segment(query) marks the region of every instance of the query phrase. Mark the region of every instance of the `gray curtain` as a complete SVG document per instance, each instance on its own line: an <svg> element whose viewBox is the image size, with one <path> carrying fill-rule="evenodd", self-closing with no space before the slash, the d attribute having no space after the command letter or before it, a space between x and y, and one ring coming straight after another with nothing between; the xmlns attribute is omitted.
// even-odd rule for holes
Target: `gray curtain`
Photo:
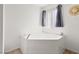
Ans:
<svg viewBox="0 0 79 59"><path fill-rule="evenodd" d="M56 23L56 27L64 27L62 14L62 5L60 3L57 7L57 16Z"/></svg>
<svg viewBox="0 0 79 59"><path fill-rule="evenodd" d="M42 13L42 21L41 21L43 28L45 26L46 18L46 10L43 10Z"/></svg>

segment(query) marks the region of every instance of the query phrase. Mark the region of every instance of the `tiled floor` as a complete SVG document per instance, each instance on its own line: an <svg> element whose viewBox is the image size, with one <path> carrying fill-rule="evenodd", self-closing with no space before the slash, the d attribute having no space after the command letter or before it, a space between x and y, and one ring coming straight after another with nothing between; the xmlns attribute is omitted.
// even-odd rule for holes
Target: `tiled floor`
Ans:
<svg viewBox="0 0 79 59"><path fill-rule="evenodd" d="M64 52L64 54L77 54L77 53L67 49L65 49Z"/></svg>
<svg viewBox="0 0 79 59"><path fill-rule="evenodd" d="M12 51L4 53L6 54L22 54L21 50L19 48Z"/></svg>

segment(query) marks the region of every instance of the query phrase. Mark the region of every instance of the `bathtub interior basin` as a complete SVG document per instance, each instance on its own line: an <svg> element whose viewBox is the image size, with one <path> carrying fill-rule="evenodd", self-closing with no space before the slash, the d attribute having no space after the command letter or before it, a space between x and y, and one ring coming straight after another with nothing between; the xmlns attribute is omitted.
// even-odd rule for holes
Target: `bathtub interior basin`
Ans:
<svg viewBox="0 0 79 59"><path fill-rule="evenodd" d="M58 35L57 34L30 34L29 37L27 36L26 38L27 38L27 40L58 40L62 38L64 36ZM28 37L28 38L27 37Z"/></svg>

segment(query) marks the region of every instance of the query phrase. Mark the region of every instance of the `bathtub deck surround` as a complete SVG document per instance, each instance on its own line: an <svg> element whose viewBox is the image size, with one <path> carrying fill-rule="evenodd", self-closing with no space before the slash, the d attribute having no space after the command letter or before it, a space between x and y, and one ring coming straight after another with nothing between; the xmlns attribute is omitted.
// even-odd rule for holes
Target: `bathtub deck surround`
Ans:
<svg viewBox="0 0 79 59"><path fill-rule="evenodd" d="M63 37L59 35L53 34L31 34L28 38L27 40L27 38L23 38L21 42L22 46L21 44L21 49L24 54L26 53L27 54L56 54L63 53L64 49L64 48L63 44L64 46L63 41Z"/></svg>

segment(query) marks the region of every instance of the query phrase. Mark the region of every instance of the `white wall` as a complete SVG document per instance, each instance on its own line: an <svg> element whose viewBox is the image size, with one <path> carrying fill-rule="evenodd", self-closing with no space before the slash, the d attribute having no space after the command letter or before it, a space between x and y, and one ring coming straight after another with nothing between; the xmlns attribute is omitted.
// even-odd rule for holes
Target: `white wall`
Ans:
<svg viewBox="0 0 79 59"><path fill-rule="evenodd" d="M5 5L5 27L4 25L5 29L4 31L5 43L5 51L6 51L20 47L20 41L21 37L19 36L23 35L28 32L31 33L35 33L40 32L41 28L40 24L39 26L40 12L40 6L32 5Z"/></svg>
<svg viewBox="0 0 79 59"><path fill-rule="evenodd" d="M2 36L3 38L3 6L4 5L0 4L0 53L2 53L2 48L3 40Z"/></svg>
<svg viewBox="0 0 79 59"><path fill-rule="evenodd" d="M71 16L69 13L70 8L74 5L63 5L64 15L64 23L65 27L64 28L65 42L66 48L68 48L79 53L79 45L78 47L79 43L79 15L77 16Z"/></svg>

